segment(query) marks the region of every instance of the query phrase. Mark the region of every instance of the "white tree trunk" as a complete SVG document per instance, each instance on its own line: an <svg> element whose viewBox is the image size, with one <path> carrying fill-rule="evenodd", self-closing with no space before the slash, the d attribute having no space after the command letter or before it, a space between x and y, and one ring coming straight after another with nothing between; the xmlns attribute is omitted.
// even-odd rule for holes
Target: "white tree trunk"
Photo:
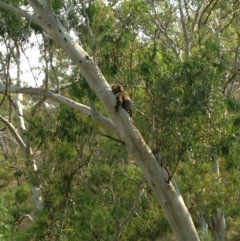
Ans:
<svg viewBox="0 0 240 241"><path fill-rule="evenodd" d="M224 213L222 210L223 209L218 208L214 213L214 217L212 219L212 225L213 229L211 230L213 235L214 241L223 241L225 240L226 230L226 225Z"/></svg>
<svg viewBox="0 0 240 241"><path fill-rule="evenodd" d="M220 208L219 208L212 212L212 217L205 216L205 220L207 223L210 231L211 231L214 241L223 241L225 240L226 232L226 225L224 213L222 209ZM219 182L221 181L219 177L220 173L218 160L216 156L214 156L213 159L212 168L212 172L214 176L212 182ZM217 181L216 179L217 176Z"/></svg>
<svg viewBox="0 0 240 241"><path fill-rule="evenodd" d="M213 217L211 220L211 225L209 225L209 227L212 233L214 240L215 241L223 241L225 240L226 230L226 225L224 213L222 209L220 208L219 208L213 212ZM213 180L214 183L214 181L221 182L220 177L220 172L218 158L216 157L213 158L212 169L212 173L219 178L216 179L218 180Z"/></svg>
<svg viewBox="0 0 240 241"><path fill-rule="evenodd" d="M23 109L24 107L22 103L23 98L23 94L22 93L18 93L15 98L15 102L16 110L15 108L17 119L19 120L18 125L19 123L18 132L20 133L19 137L24 135L21 135L23 131L26 131L25 120L24 122L23 113ZM32 196L33 203L34 205L37 210L41 210L43 208L41 194L40 187L32 184L33 183L29 183ZM23 85L21 77L21 56L19 48L18 43L15 43L16 47L15 62L16 60L17 66L17 84L15 84L19 87L22 87ZM32 151L29 144L28 146L26 143L28 141L21 139L24 144L24 148L21 149L23 150L26 160L29 158L32 158ZM32 159L32 171L37 171L37 166L35 160Z"/></svg>
<svg viewBox="0 0 240 241"><path fill-rule="evenodd" d="M125 146L132 159L134 159L139 166L152 189L155 195L162 207L177 240L184 241L198 241L199 239L191 217L187 209L177 186L173 181L168 182L168 175L163 168L161 168L151 151L136 128L133 121L124 110L120 109L119 112L115 112L114 106L116 101L115 97L112 93L110 87L106 81L100 70L89 55L72 39L60 22L53 13L45 9L35 0L27 0L37 14L37 16L29 16L24 12L19 12L19 9L8 8L9 6L0 1L0 6L15 13L28 18L29 17L31 21L43 28L43 29L65 52L72 61L78 66L92 90L93 90L110 115L111 120L104 121L112 124L111 130L112 128L125 144ZM0 91L14 91L14 88L0 88ZM65 104L78 106L74 101L70 100ZM18 92L22 92L20 88L15 88ZM48 93L50 97L55 95L46 92L41 92L44 93ZM37 93L40 94L39 90Z"/></svg>
<svg viewBox="0 0 240 241"><path fill-rule="evenodd" d="M208 234L208 225L203 216L202 215L201 222L201 233L203 238L206 238Z"/></svg>

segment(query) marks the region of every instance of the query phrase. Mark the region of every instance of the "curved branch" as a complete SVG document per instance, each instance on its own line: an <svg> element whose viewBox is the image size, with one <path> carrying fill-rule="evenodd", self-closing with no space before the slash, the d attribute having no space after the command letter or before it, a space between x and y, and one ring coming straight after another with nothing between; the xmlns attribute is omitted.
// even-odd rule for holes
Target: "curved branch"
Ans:
<svg viewBox="0 0 240 241"><path fill-rule="evenodd" d="M0 121L1 121L7 126L9 130L16 139L19 145L20 145L23 150L25 150L26 146L25 142L23 140L16 130L13 125L0 115Z"/></svg>
<svg viewBox="0 0 240 241"><path fill-rule="evenodd" d="M25 11L19 8L14 7L7 4L1 1L0 2L0 7L8 11L17 15L28 19L29 20L30 20L36 24L40 23L39 22L35 16L29 14Z"/></svg>
<svg viewBox="0 0 240 241"><path fill-rule="evenodd" d="M66 10L62 17L62 21L63 25L68 32L69 30L69 24L68 17L70 13L73 9L74 6L71 0L68 1L69 5L68 7L65 7Z"/></svg>
<svg viewBox="0 0 240 241"><path fill-rule="evenodd" d="M47 90L43 90L38 88L28 88L12 87L8 87L7 89L1 85L0 88L0 93L5 93L6 90L9 93L22 93L36 95L43 96L49 98L58 102L66 105L72 108L82 112L87 115L91 117L94 121L98 122L102 127L106 128L110 131L119 136L119 135L113 122L108 118L102 115L98 112L96 113L92 113L92 109L87 106L79 103L61 95L56 94L51 91Z"/></svg>
<svg viewBox="0 0 240 241"><path fill-rule="evenodd" d="M38 100L33 107L31 111L31 115L34 116L36 113L38 109L43 104L47 98L47 97L42 96L41 99ZM54 93L58 93L59 94L58 92L60 88L60 90L63 90L71 86L73 84L71 83L67 83L62 85L61 85L59 89L58 89L59 88L53 90Z"/></svg>
<svg viewBox="0 0 240 241"><path fill-rule="evenodd" d="M140 193L140 189L141 185L145 180L144 178L138 183L137 188L137 190L136 199L133 206L130 211L129 213L121 223L119 223L118 228L115 233L113 238L112 241L118 241L124 228L131 218L135 213L138 207L139 203L140 200L144 192L142 190Z"/></svg>

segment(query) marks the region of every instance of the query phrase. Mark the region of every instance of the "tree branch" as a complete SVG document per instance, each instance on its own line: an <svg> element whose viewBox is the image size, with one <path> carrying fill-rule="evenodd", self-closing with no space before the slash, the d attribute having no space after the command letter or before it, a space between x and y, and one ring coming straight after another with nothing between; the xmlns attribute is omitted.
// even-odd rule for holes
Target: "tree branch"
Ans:
<svg viewBox="0 0 240 241"><path fill-rule="evenodd" d="M10 87L6 89L8 93L23 93L27 94L38 95L46 97L68 106L72 108L80 111L91 117L94 121L98 122L102 127L106 128L110 131L119 136L119 135L114 124L109 118L105 117L99 113L92 113L91 109L87 106L76 102L61 95L56 94L51 91L47 90L43 90L38 88L26 88L14 87ZM1 85L0 86L0 93L1 93L5 94L6 88Z"/></svg>
<svg viewBox="0 0 240 241"><path fill-rule="evenodd" d="M71 0L68 1L69 5L69 6L64 8L66 9L65 12L62 17L62 21L63 25L68 32L69 30L69 24L68 17L70 13L73 9L73 5L74 6Z"/></svg>
<svg viewBox="0 0 240 241"><path fill-rule="evenodd" d="M15 138L20 146L21 146L22 149L25 150L26 146L25 142L23 140L19 134L18 133L14 126L4 118L0 115L0 121L2 121L7 127L12 134Z"/></svg>
<svg viewBox="0 0 240 241"><path fill-rule="evenodd" d="M14 7L7 4L1 1L0 2L0 7L10 12L22 17L26 18L36 24L40 24L39 23L38 19L34 16L29 14L25 11L19 8Z"/></svg>
<svg viewBox="0 0 240 241"><path fill-rule="evenodd" d="M41 99L38 100L33 107L31 111L31 115L34 116L36 113L39 107L44 103L47 98L48 97L42 96ZM71 83L67 83L62 85L59 87L59 90L58 88L54 90L53 89L53 93L58 93L59 95L58 91L61 90L61 91L71 86L73 84Z"/></svg>
<svg viewBox="0 0 240 241"><path fill-rule="evenodd" d="M118 228L115 233L113 238L112 241L116 241L119 240L119 239L124 228L128 222L134 214L136 211L138 207L139 202L143 194L143 191L140 192L140 190L141 184L145 181L144 177L141 181L140 180L137 186L137 190L136 199L134 204L131 210L125 219L120 223L119 222Z"/></svg>

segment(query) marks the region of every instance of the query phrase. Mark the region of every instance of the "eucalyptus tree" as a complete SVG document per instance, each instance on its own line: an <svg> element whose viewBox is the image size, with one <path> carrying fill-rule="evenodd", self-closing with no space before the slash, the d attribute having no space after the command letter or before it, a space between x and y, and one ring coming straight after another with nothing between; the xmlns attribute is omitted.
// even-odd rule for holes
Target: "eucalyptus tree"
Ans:
<svg viewBox="0 0 240 241"><path fill-rule="evenodd" d="M172 229L175 235L178 240L199 240L197 233L189 213L180 194L178 187L172 179L170 179L168 173L158 163L155 157L137 129L133 121L124 110L120 109L118 113L114 109L116 99L112 93L108 83L97 65L97 56L96 54L98 46L94 46L94 39L93 42L93 57L88 54L77 41L72 38L68 31L68 26L62 24L59 18L61 13L54 13L54 5L51 4L51 1L47 1L42 5L39 1L31 0L25 7L20 5L16 6L16 3L8 3L0 2L1 8L10 13L26 19L30 25L34 25L40 27L65 53L77 67L79 71L99 99L106 110L109 117L104 116L98 112L92 103L88 106L82 104L47 89L29 88L14 86L8 86L2 80L1 87L1 93L13 93L34 94L46 97L80 111L85 114L90 116L92 120L107 130L114 134L124 143L125 147L132 159L134 159L141 169L145 177L162 207ZM65 21L67 19L63 17L71 17L67 13L71 11L72 4L69 4L70 11L66 6L66 11L62 16ZM64 9L64 2L61 7Z"/></svg>

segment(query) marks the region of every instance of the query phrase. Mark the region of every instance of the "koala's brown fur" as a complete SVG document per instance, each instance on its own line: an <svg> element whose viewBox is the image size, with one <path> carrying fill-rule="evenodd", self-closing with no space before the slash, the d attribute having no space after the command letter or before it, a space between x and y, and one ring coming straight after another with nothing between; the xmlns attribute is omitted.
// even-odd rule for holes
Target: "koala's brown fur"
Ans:
<svg viewBox="0 0 240 241"><path fill-rule="evenodd" d="M116 96L117 104L116 102L115 110L118 111L120 106L124 109L129 113L130 117L132 117L132 101L127 94L123 91L123 87L120 85L113 85L111 86L113 94Z"/></svg>

